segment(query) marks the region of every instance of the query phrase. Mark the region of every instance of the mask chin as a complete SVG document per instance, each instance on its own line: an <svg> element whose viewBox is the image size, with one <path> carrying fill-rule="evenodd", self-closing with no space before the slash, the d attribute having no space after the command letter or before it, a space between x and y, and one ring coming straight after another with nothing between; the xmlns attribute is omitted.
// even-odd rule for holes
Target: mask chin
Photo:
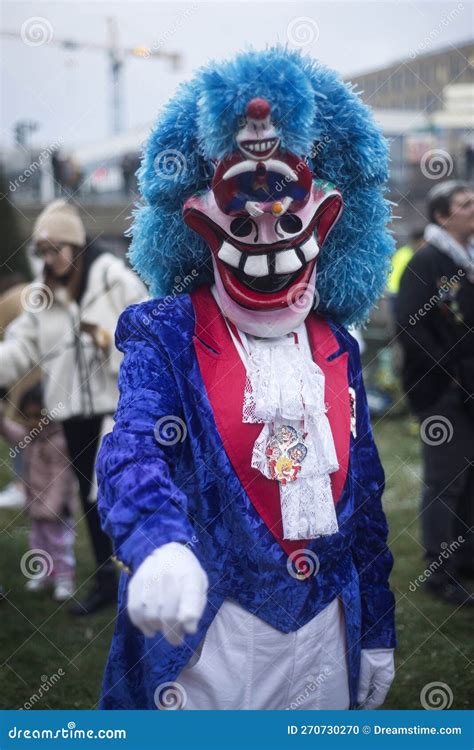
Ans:
<svg viewBox="0 0 474 750"><path fill-rule="evenodd" d="M303 290L297 286L293 286L287 290L287 303L285 307L269 310L262 309L260 304L259 309L251 309L241 305L229 294L221 277L218 265L213 255L213 261L215 281L215 296L224 315L242 331L248 334L265 338L269 338L286 335L302 324L314 305L316 274L316 265L314 264L308 281Z"/></svg>

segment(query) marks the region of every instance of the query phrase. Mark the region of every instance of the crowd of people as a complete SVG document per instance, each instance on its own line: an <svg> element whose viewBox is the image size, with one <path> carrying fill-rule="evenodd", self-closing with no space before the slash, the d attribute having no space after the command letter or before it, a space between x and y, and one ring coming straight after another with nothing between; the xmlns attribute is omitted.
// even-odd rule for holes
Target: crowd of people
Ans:
<svg viewBox="0 0 474 750"><path fill-rule="evenodd" d="M54 564L45 576L27 582L29 592L50 588L57 602L71 598L70 613L85 616L115 602L117 585L111 542L101 528L96 501L95 460L102 435L108 431L116 403L120 355L112 343L118 316L128 305L146 299L146 288L124 262L88 237L78 211L71 202L59 198L44 209L35 222L32 245L38 273L34 283L15 283L3 293L0 303L0 384L4 394L0 416L0 434L10 445L12 480L0 494L0 507L23 507L31 522L30 547L48 552ZM426 584L430 593L453 605L472 604L463 583L474 576L474 277L474 194L467 184L450 180L434 187L428 197L426 227L413 230L410 241L395 253L386 293L394 324L393 339L402 351L400 374L408 405L420 425L423 472L420 519L426 565L435 567ZM74 543L78 518L84 516L96 565L93 588L83 597L74 594L79 583L75 578ZM439 557L443 550L461 537L462 542L447 559ZM432 438L431 430L446 431L446 439Z"/></svg>

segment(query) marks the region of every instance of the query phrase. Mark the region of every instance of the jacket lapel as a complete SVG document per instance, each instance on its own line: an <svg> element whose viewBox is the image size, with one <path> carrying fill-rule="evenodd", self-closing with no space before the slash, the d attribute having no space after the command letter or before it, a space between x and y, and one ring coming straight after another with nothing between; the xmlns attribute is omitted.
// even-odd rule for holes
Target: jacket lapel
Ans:
<svg viewBox="0 0 474 750"><path fill-rule="evenodd" d="M340 349L340 345L326 320L313 312L306 320L306 326L309 340L314 360L324 373L325 379L325 400L327 408L327 415L334 440L339 467L338 471L330 474L334 502L337 504L341 497L347 476L350 452L350 407L348 373L348 352L337 353Z"/></svg>
<svg viewBox="0 0 474 750"><path fill-rule="evenodd" d="M263 427L259 424L242 423L243 397L246 375L244 366L230 336L227 326L209 287L203 285L191 294L195 315L194 347L202 377L213 412L217 428L227 454L244 490L269 530L288 555L306 546L310 540L289 541L283 539L283 533L278 483L265 477L249 465L254 443ZM333 495L336 503L339 499L347 476L350 421L347 373L347 352L328 362L326 358L340 347L328 324L320 317L313 315L307 320L307 329L313 357L326 376L326 400L328 407L328 416L333 433L340 469L331 476Z"/></svg>

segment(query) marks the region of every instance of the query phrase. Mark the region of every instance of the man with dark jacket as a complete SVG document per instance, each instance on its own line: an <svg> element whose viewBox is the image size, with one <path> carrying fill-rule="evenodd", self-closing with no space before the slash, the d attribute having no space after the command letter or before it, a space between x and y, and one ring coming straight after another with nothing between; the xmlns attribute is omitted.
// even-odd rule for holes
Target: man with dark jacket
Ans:
<svg viewBox="0 0 474 750"><path fill-rule="evenodd" d="M422 538L428 564L423 577L429 591L440 598L453 604L474 604L474 599L466 591L464 578L472 578L474 570L472 525L474 513L474 246L469 242L474 230L474 194L468 186L456 181L451 181L435 186L428 195L429 223L425 231L426 245L414 255L402 277L397 302L397 328L404 359L402 371L403 386L412 409L419 419L424 469L421 512Z"/></svg>

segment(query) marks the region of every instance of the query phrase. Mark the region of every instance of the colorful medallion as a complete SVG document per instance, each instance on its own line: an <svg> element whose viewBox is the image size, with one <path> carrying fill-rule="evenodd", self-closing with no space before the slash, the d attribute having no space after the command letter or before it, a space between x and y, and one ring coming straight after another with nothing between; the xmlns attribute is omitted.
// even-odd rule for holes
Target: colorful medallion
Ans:
<svg viewBox="0 0 474 750"><path fill-rule="evenodd" d="M296 429L290 425L281 425L271 436L267 442L265 451L270 477L284 484L291 482L296 480L302 467L302 463L307 455L307 448L305 445L305 439L308 434Z"/></svg>

